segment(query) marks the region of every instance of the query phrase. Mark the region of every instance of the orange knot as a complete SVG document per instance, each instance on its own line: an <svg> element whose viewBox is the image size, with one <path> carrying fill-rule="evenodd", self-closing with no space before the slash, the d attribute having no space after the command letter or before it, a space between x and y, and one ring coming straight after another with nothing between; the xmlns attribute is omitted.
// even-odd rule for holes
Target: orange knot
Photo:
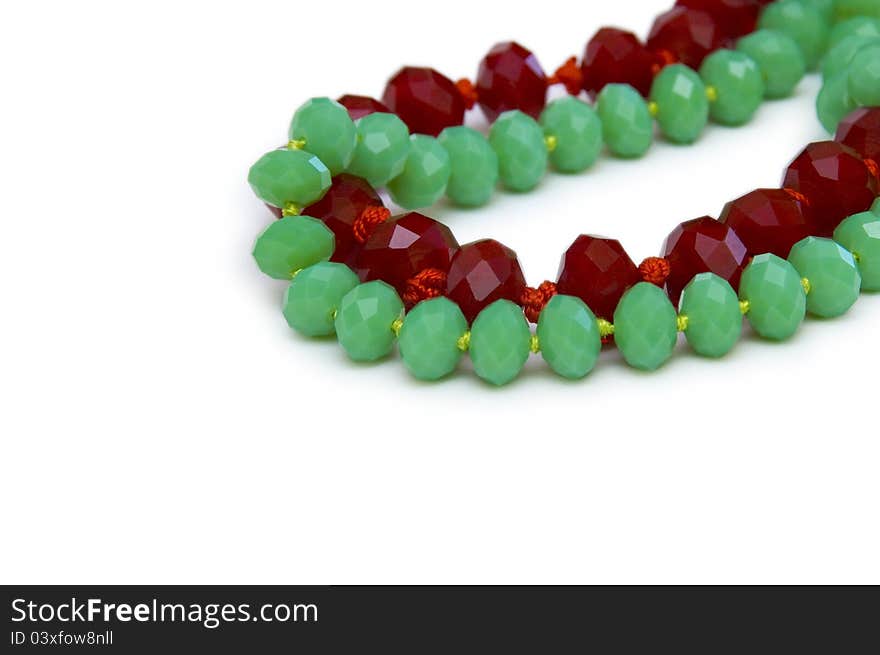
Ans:
<svg viewBox="0 0 880 655"><path fill-rule="evenodd" d="M870 158L865 158L864 163L866 167L872 175L874 177L880 182L880 165L874 160Z"/></svg>
<svg viewBox="0 0 880 655"><path fill-rule="evenodd" d="M669 275L671 270L669 262L665 258L659 257L647 257L639 266L639 272L643 280L657 286L662 287Z"/></svg>
<svg viewBox="0 0 880 655"><path fill-rule="evenodd" d="M652 67L652 71L655 76L657 74L666 66L677 63L678 59L674 53L666 49L661 49L654 52L656 60Z"/></svg>
<svg viewBox="0 0 880 655"><path fill-rule="evenodd" d="M540 313L552 297L557 294L557 289L555 284L549 281L545 281L536 288L526 287L521 295L521 303L523 307L526 318L533 323L537 323Z"/></svg>
<svg viewBox="0 0 880 655"><path fill-rule="evenodd" d="M462 78L457 81L455 85L464 101L467 109L471 109L478 100L478 94L476 88L470 80L466 78Z"/></svg>
<svg viewBox="0 0 880 655"><path fill-rule="evenodd" d="M358 242L365 243L376 227L388 219L391 213L388 209L382 206L367 206L355 220L352 226L353 234Z"/></svg>
<svg viewBox="0 0 880 655"><path fill-rule="evenodd" d="M435 268L427 268L422 270L407 281L403 297L404 301L408 307L414 306L420 301L441 296L446 291L447 276L446 272Z"/></svg>
<svg viewBox="0 0 880 655"><path fill-rule="evenodd" d="M810 202L808 198L803 194L791 188L783 188L783 191L796 201L808 207L810 206Z"/></svg>
<svg viewBox="0 0 880 655"><path fill-rule="evenodd" d="M561 66L554 73L548 80L548 84L562 84L570 95L577 95L583 87L583 78L581 68L578 66L576 57L572 56Z"/></svg>

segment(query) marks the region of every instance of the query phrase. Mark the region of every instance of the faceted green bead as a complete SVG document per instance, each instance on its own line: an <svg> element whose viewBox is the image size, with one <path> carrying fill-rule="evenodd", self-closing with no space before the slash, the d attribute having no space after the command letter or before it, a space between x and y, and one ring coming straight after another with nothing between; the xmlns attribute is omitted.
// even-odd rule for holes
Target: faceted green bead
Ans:
<svg viewBox="0 0 880 655"><path fill-rule="evenodd" d="M835 15L835 11L834 6L835 0L800 0L803 2L817 10L825 23L830 25L834 21Z"/></svg>
<svg viewBox="0 0 880 655"><path fill-rule="evenodd" d="M874 38L872 37L880 37L880 19L864 16L858 16L840 22L833 26L830 33L829 42L829 49L834 49L844 40L853 36Z"/></svg>
<svg viewBox="0 0 880 655"><path fill-rule="evenodd" d="M402 173L405 166L410 147L409 132L407 127L399 117L389 113L377 112L363 117L357 121L357 143L353 158L348 168L349 173L365 179L374 187L381 187Z"/></svg>
<svg viewBox="0 0 880 655"><path fill-rule="evenodd" d="M849 78L846 71L842 71L833 77L825 80L816 100L817 113L821 123L829 133L835 133L839 122L857 107L849 93Z"/></svg>
<svg viewBox="0 0 880 655"><path fill-rule="evenodd" d="M446 190L447 197L455 204L470 207L484 205L490 198L498 181L499 171L498 157L486 138L474 129L464 126L453 126L443 130L437 139L449 155L451 164L451 173Z"/></svg>
<svg viewBox="0 0 880 655"><path fill-rule="evenodd" d="M861 278L851 252L832 240L818 237L807 237L794 245L789 255L789 260L801 276L809 281L809 292L807 296L807 310L817 316L827 318L836 317L848 311L858 298L861 285Z"/></svg>
<svg viewBox="0 0 880 655"><path fill-rule="evenodd" d="M301 271L291 282L284 296L283 313L290 327L304 335L313 337L332 335L335 331L334 316L340 305L342 298L359 283L358 276L349 268L343 264L331 262L320 262Z"/></svg>
<svg viewBox="0 0 880 655"><path fill-rule="evenodd" d="M860 106L880 106L880 43L873 45L869 45L862 48L855 54L848 68L849 92L854 103Z"/></svg>
<svg viewBox="0 0 880 655"><path fill-rule="evenodd" d="M248 176L248 181L254 192L261 200L276 207L282 208L292 203L302 208L319 200L331 185L331 173L321 160L312 153L302 150L278 149L265 154L251 167Z"/></svg>
<svg viewBox="0 0 880 655"><path fill-rule="evenodd" d="M744 270L741 278L739 292L742 299L748 303L748 312L746 316L755 332L766 339L777 340L784 340L792 336L804 320L806 308L806 295L801 282L801 277L791 263L771 253L754 256Z"/></svg>
<svg viewBox="0 0 880 655"><path fill-rule="evenodd" d="M470 336L470 354L476 374L489 383L500 386L512 381L519 373L529 356L531 335L527 322L521 308L508 300L498 300L482 310L473 323Z"/></svg>
<svg viewBox="0 0 880 655"><path fill-rule="evenodd" d="M834 240L853 254L861 277L861 290L866 291L880 291L880 216L873 212L863 212L849 217L840 223L833 234Z"/></svg>
<svg viewBox="0 0 880 655"><path fill-rule="evenodd" d="M767 29L777 30L790 36L797 43L804 55L808 70L815 69L826 49L829 35L829 26L817 9L799 0L780 0L765 7L759 19L759 27Z"/></svg>
<svg viewBox="0 0 880 655"><path fill-rule="evenodd" d="M759 66L764 82L765 97L770 99L783 98L790 95L806 73L806 65L804 56L796 42L786 34L773 30L758 30L738 40L737 49L751 57Z"/></svg>
<svg viewBox="0 0 880 655"><path fill-rule="evenodd" d="M540 116L540 123L547 138L553 139L554 143L549 155L550 161L557 170L564 173L575 173L585 170L595 162L602 150L602 124L594 109L584 102L573 96L567 96L550 102Z"/></svg>
<svg viewBox="0 0 880 655"><path fill-rule="evenodd" d="M640 282L628 290L621 299L614 313L614 339L623 357L629 365L642 370L656 370L671 357L677 340L677 317L676 312L667 295L661 288L646 282Z"/></svg>
<svg viewBox="0 0 880 655"><path fill-rule="evenodd" d="M661 131L667 139L675 143L688 144L696 141L705 127L709 117L709 103L706 93L706 88L700 76L692 69L682 64L675 64L664 67L655 77L651 90L651 100L656 103L657 111L656 118Z"/></svg>
<svg viewBox="0 0 880 655"><path fill-rule="evenodd" d="M403 315L403 304L394 288L384 282L378 280L357 285L342 298L335 320L335 330L340 344L352 360L362 362L375 361L387 355L392 349L394 340L393 323Z"/></svg>
<svg viewBox="0 0 880 655"><path fill-rule="evenodd" d="M742 315L738 298L730 284L722 278L712 273L702 273L695 276L682 292L680 314L687 317L687 324L685 335L689 344L698 354L709 357L721 357L731 350L739 338L742 328Z"/></svg>
<svg viewBox="0 0 880 655"><path fill-rule="evenodd" d="M403 173L388 183L388 189L393 200L402 207L408 209L415 209L432 205L440 199L444 193L451 174L451 165L448 153L434 137L417 134L410 137L411 145Z"/></svg>
<svg viewBox="0 0 880 655"><path fill-rule="evenodd" d="M880 197L878 197L873 204L871 210L874 213L880 215Z"/></svg>
<svg viewBox="0 0 880 655"><path fill-rule="evenodd" d="M839 20L860 16L866 16L880 19L880 0L835 0L835 9L836 15Z"/></svg>
<svg viewBox="0 0 880 655"><path fill-rule="evenodd" d="M652 144L654 132L653 122L647 104L641 95L632 86L624 84L607 84L598 96L596 107L602 126L603 139L612 154L619 157L636 158L645 154Z"/></svg>
<svg viewBox="0 0 880 655"><path fill-rule="evenodd" d="M275 221L266 228L255 241L252 254L258 266L263 273L277 279L291 279L295 272L330 258L335 248L335 240L333 232L320 220L305 216L288 216Z"/></svg>
<svg viewBox="0 0 880 655"><path fill-rule="evenodd" d="M540 313L537 328L537 333L543 358L554 372L565 378L580 379L589 373L597 362L601 348L601 340L595 315L580 298L566 295L554 295Z"/></svg>
<svg viewBox="0 0 880 655"><path fill-rule="evenodd" d="M330 98L323 97L310 99L295 112L289 128L289 139L294 140L304 139L305 143L304 149L317 155L334 176L344 171L351 161L355 149L357 138L356 128L345 107Z"/></svg>
<svg viewBox="0 0 880 655"><path fill-rule="evenodd" d="M518 110L506 111L492 124L489 134L489 142L498 156L500 178L503 185L510 190L522 192L533 189L540 181L546 172L548 155L543 132L539 124L528 115Z"/></svg>
<svg viewBox="0 0 880 655"><path fill-rule="evenodd" d="M831 79L841 72L847 70L854 57L860 50L869 45L880 43L880 37L860 36L855 35L847 37L839 42L836 46L829 50L822 63L822 75L825 80Z"/></svg>
<svg viewBox="0 0 880 655"><path fill-rule="evenodd" d="M710 116L716 123L733 126L741 125L751 120L763 100L765 91L761 70L755 60L745 53L732 50L720 49L708 56L704 61L700 69L700 74L705 84L714 88L718 96L710 104Z"/></svg>
<svg viewBox="0 0 880 655"><path fill-rule="evenodd" d="M457 342L468 329L467 322L458 305L443 296L420 302L407 314L399 335L399 348L404 364L416 379L429 381L437 380L453 372L457 366L462 354Z"/></svg>

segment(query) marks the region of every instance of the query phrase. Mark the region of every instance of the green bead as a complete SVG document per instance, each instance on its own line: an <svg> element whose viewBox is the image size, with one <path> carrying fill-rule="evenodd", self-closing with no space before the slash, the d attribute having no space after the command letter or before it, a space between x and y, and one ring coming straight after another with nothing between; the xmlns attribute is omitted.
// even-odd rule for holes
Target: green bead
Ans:
<svg viewBox="0 0 880 655"><path fill-rule="evenodd" d="M449 155L451 164L451 173L446 190L447 197L455 204L470 207L483 205L489 200L493 193L498 180L499 172L498 158L488 141L483 135L472 128L464 126L456 126L445 128L437 138Z"/></svg>
<svg viewBox="0 0 880 655"><path fill-rule="evenodd" d="M500 178L503 185L510 190L521 192L531 190L540 182L546 171L548 155L542 129L536 121L526 114L518 110L506 111L492 124L489 134L489 142L498 156Z"/></svg>
<svg viewBox="0 0 880 655"><path fill-rule="evenodd" d="M554 372L567 379L580 379L589 373L597 362L601 348L601 339L595 315L580 298L566 295L554 295L540 313L537 328L537 333L543 358Z"/></svg>
<svg viewBox="0 0 880 655"><path fill-rule="evenodd" d="M614 339L625 361L632 367L643 370L656 370L671 357L677 340L677 314L666 293L660 288L647 282L640 282L628 290L621 299L614 313Z"/></svg>
<svg viewBox="0 0 880 655"><path fill-rule="evenodd" d="M759 19L758 25L762 28L777 30L790 36L797 43L804 55L808 70L815 69L826 49L829 35L829 26L817 9L799 0L780 0L765 7Z"/></svg>
<svg viewBox="0 0 880 655"><path fill-rule="evenodd" d="M853 17L864 16L872 17L880 19L880 0L835 0L835 10L838 20L842 20Z"/></svg>
<svg viewBox="0 0 880 655"><path fill-rule="evenodd" d="M765 97L772 99L783 98L790 95L806 73L806 64L803 54L795 41L784 33L773 30L758 30L738 40L737 50L745 53L758 63L763 79Z"/></svg>
<svg viewBox="0 0 880 655"><path fill-rule="evenodd" d="M807 310L814 315L825 318L835 317L844 314L858 300L861 284L861 278L851 252L831 239L815 237L807 237L793 246L788 258L801 277L808 279Z"/></svg>
<svg viewBox="0 0 880 655"><path fill-rule="evenodd" d="M458 306L447 298L439 297L418 303L407 315L399 334L399 349L404 363L413 376L421 380L430 381L437 380L453 372L457 366L462 354L457 342L468 329L467 321Z"/></svg>
<svg viewBox="0 0 880 655"><path fill-rule="evenodd" d="M291 279L296 272L330 258L335 248L335 240L333 232L320 220L306 216L288 216L273 222L256 239L252 254L258 266L263 273L277 279Z"/></svg>
<svg viewBox="0 0 880 655"><path fill-rule="evenodd" d="M348 168L349 173L365 179L374 187L381 187L402 173L405 166L410 147L409 132L407 126L394 114L378 112L363 117L356 122L358 140L352 160Z"/></svg>
<svg viewBox="0 0 880 655"><path fill-rule="evenodd" d="M652 144L654 132L653 123L648 106L643 97L631 86L624 84L607 84L598 95L596 108L602 125L603 140L613 155L626 158L637 158L645 154Z"/></svg>
<svg viewBox="0 0 880 655"><path fill-rule="evenodd" d="M755 60L745 53L732 50L720 49L708 56L704 61L700 69L700 74L705 84L714 88L717 96L710 106L710 116L717 123L733 126L741 125L751 120L760 105L765 93L764 83L761 71Z"/></svg>
<svg viewBox="0 0 880 655"><path fill-rule="evenodd" d="M393 323L403 315L403 305L395 289L384 282L378 280L357 285L342 298L335 320L335 328L338 341L351 359L360 362L371 362L385 357L392 349L394 341Z"/></svg>
<svg viewBox="0 0 880 655"><path fill-rule="evenodd" d="M880 215L880 197L878 197L873 204L871 210L874 213Z"/></svg>
<svg viewBox="0 0 880 655"><path fill-rule="evenodd" d="M830 25L833 21L835 17L835 11L834 6L835 0L801 0L801 1L817 10L825 23Z"/></svg>
<svg viewBox="0 0 880 655"><path fill-rule="evenodd" d="M292 203L301 208L309 205L320 199L331 185L331 174L329 170L319 158L310 152L293 149L278 149L265 154L251 167L248 176L248 181L254 192L261 200L273 206L283 208Z"/></svg>
<svg viewBox="0 0 880 655"><path fill-rule="evenodd" d="M527 322L521 308L508 300L498 300L482 310L473 323L470 336L470 354L476 374L489 383L500 386L512 381L519 373L529 356L531 335Z"/></svg>
<svg viewBox="0 0 880 655"><path fill-rule="evenodd" d="M849 92L854 103L860 106L880 106L880 43L864 47L855 54L848 68Z"/></svg>
<svg viewBox="0 0 880 655"><path fill-rule="evenodd" d="M406 209L415 209L432 205L440 199L445 192L451 170L450 158L446 150L431 136L417 134L410 137L410 149L403 172L388 183L388 190L394 202Z"/></svg>
<svg viewBox="0 0 880 655"><path fill-rule="evenodd" d="M331 99L324 97L310 99L295 112L289 128L289 139L305 141L304 149L317 155L334 176L344 171L351 161L355 149L357 138L356 128L345 107Z"/></svg>
<svg viewBox="0 0 880 655"><path fill-rule="evenodd" d="M816 100L817 113L821 123L829 133L835 134L839 122L857 107L849 93L849 76L844 70L830 79L825 80Z"/></svg>
<svg viewBox="0 0 880 655"><path fill-rule="evenodd" d="M767 253L753 257L741 276L739 291L741 298L749 304L746 316L755 332L767 339L782 341L792 336L804 320L806 308L806 295L799 274L789 262L771 253Z"/></svg>
<svg viewBox="0 0 880 655"><path fill-rule="evenodd" d="M595 162L602 150L602 124L594 109L584 102L573 96L567 96L550 102L540 116L540 123L543 128L545 137L552 139L554 143L549 155L550 161L557 170L564 173L575 173L585 170Z"/></svg>
<svg viewBox="0 0 880 655"><path fill-rule="evenodd" d="M834 240L853 254L861 277L861 291L880 291L880 216L873 212L863 212L849 217L840 223L833 233ZM880 199L874 205L880 207Z"/></svg>
<svg viewBox="0 0 880 655"><path fill-rule="evenodd" d="M683 64L675 64L664 67L655 77L651 90L651 100L656 103L657 111L656 118L661 131L667 139L675 143L688 144L696 141L705 127L709 117L709 104L704 83L696 72Z"/></svg>
<svg viewBox="0 0 880 655"><path fill-rule="evenodd" d="M822 75L825 80L831 79L841 72L847 70L854 57L860 50L869 45L880 43L880 37L862 36L855 35L844 38L835 46L830 50L823 60L822 65Z"/></svg>
<svg viewBox="0 0 880 655"><path fill-rule="evenodd" d="M695 276L682 292L680 314L686 316L687 322L685 333L688 342L695 352L706 357L721 357L731 350L739 338L742 330L742 315L737 295L728 282L722 278L712 273L702 273Z"/></svg>
<svg viewBox="0 0 880 655"><path fill-rule="evenodd" d="M331 262L321 262L303 270L293 278L285 294L283 304L283 314L291 328L304 335L313 337L332 335L335 331L334 316L340 305L342 298L359 283L358 276L349 268L343 264Z"/></svg>
<svg viewBox="0 0 880 655"><path fill-rule="evenodd" d="M832 27L829 39L829 49L833 49L844 40L853 36L866 37L870 38L875 37L880 37L880 19L862 16L852 18L843 20Z"/></svg>

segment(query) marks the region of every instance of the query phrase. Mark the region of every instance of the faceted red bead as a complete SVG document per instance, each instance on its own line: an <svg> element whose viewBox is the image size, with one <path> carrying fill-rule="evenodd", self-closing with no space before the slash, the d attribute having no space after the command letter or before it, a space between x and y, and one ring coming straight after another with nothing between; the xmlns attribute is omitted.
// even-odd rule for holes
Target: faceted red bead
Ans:
<svg viewBox="0 0 880 655"><path fill-rule="evenodd" d="M791 246L814 232L811 209L804 198L783 189L758 189L726 204L719 218L720 222L731 227L742 240L751 256L770 252L784 259L788 257Z"/></svg>
<svg viewBox="0 0 880 655"><path fill-rule="evenodd" d="M449 228L435 220L416 212L411 212L377 226L363 245L354 267L356 272L363 281L380 279L392 285L402 297L407 289L407 281L424 269L432 268L447 272L452 258L458 251L459 245Z"/></svg>
<svg viewBox="0 0 880 655"><path fill-rule="evenodd" d="M383 94L383 102L406 123L411 132L436 136L447 127L462 124L465 110L465 102L455 83L435 70L421 67L403 67L388 83Z"/></svg>
<svg viewBox="0 0 880 655"><path fill-rule="evenodd" d="M515 252L495 240L487 239L463 245L451 262L447 279L447 296L458 304L468 321L473 321L482 309L498 299L505 299L519 303L526 285L524 277Z"/></svg>
<svg viewBox="0 0 880 655"><path fill-rule="evenodd" d="M547 86L547 77L534 54L516 42L504 42L495 45L480 63L476 83L479 104L489 121L493 121L503 112L514 109L518 109L537 119L545 106Z"/></svg>
<svg viewBox="0 0 880 655"><path fill-rule="evenodd" d="M368 96L352 95L344 95L337 100L346 108L352 120L356 120L370 114L379 112L390 113L389 108L377 100Z"/></svg>
<svg viewBox="0 0 880 655"><path fill-rule="evenodd" d="M839 223L848 216L867 210L871 205L878 193L878 179L854 149L831 140L809 144L788 167L783 180L783 186L791 188L806 196L811 206L818 236L830 236Z"/></svg>
<svg viewBox="0 0 880 655"><path fill-rule="evenodd" d="M733 38L739 37L754 31L756 27L760 9L760 5L754 0L677 0L675 5L689 9L702 11L708 14L714 19L716 24L725 36Z"/></svg>
<svg viewBox="0 0 880 655"><path fill-rule="evenodd" d="M614 311L621 297L627 289L639 282L641 278L637 267L617 240L588 235L580 235L566 251L561 259L557 283L557 293L579 297L587 304L597 317L612 320Z"/></svg>
<svg viewBox="0 0 880 655"><path fill-rule="evenodd" d="M747 248L734 230L711 217L706 216L682 223L671 232L664 243L663 255L669 262L671 270L666 285L671 301L677 306L682 291L695 275L705 272L711 272L726 280L737 290L742 272L747 262Z"/></svg>
<svg viewBox="0 0 880 655"><path fill-rule="evenodd" d="M584 90L594 97L609 83L625 83L635 87L644 97L649 94L652 81L655 58L652 54L633 33L615 28L606 27L600 29L587 44L581 65Z"/></svg>
<svg viewBox="0 0 880 655"><path fill-rule="evenodd" d="M713 18L707 12L691 10L685 7L676 7L656 17L647 40L647 47L654 52L668 51L679 61L697 70L704 58L709 54L722 46L724 42L723 35Z"/></svg>
<svg viewBox="0 0 880 655"><path fill-rule="evenodd" d="M839 124L835 140L852 148L865 158L869 158L880 164L880 106L870 108L860 108L851 113Z"/></svg>

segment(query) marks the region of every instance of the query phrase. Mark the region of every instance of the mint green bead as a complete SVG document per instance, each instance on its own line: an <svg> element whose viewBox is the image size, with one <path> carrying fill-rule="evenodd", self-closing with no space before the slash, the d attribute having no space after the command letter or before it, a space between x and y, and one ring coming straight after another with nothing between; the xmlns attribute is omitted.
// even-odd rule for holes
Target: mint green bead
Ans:
<svg viewBox="0 0 880 655"><path fill-rule="evenodd" d="M408 128L398 116L389 113L377 112L363 117L356 122L357 134L357 143L353 158L348 168L349 173L365 179L374 187L382 187L402 173L407 161L410 145Z"/></svg>
<svg viewBox="0 0 880 655"><path fill-rule="evenodd" d="M614 313L614 339L625 361L632 367L643 370L656 370L671 357L677 340L677 314L666 293L660 288L647 282L640 282L628 290L621 299Z"/></svg>
<svg viewBox="0 0 880 655"><path fill-rule="evenodd" d="M704 83L698 74L692 69L682 64L674 64L665 67L658 73L653 82L650 95L657 108L656 118L661 131L667 139L675 143L688 144L696 141L705 127L709 117L709 104Z"/></svg>
<svg viewBox="0 0 880 655"><path fill-rule="evenodd" d="M788 258L800 275L809 281L809 292L807 296L807 310L814 315L825 318L835 317L844 314L858 300L861 284L861 278L851 252L831 239L815 237L807 237L793 246Z"/></svg>
<svg viewBox="0 0 880 655"><path fill-rule="evenodd" d="M542 356L552 370L561 376L570 379L579 379L587 375L594 367L599 357L601 346L601 339L595 315L580 298L560 294L552 297L540 314L537 326L537 333Z"/></svg>
<svg viewBox="0 0 880 655"><path fill-rule="evenodd" d="M880 291L880 216L873 212L863 212L851 216L842 221L835 230L833 236L835 241L852 253L861 277L861 291Z"/></svg>
<svg viewBox="0 0 880 655"><path fill-rule="evenodd" d="M652 145L654 134L653 121L647 104L644 99L632 86L624 84L607 84L598 95L596 107L602 126L603 139L612 155L624 158L635 158L643 156Z"/></svg>
<svg viewBox="0 0 880 655"><path fill-rule="evenodd" d="M740 297L748 303L747 319L756 333L767 339L779 341L787 339L793 335L804 320L806 309L806 295L801 281L801 277L791 263L771 253L754 256L742 273L739 289Z"/></svg>
<svg viewBox="0 0 880 655"><path fill-rule="evenodd" d="M335 328L338 341L351 359L360 362L371 362L385 357L392 349L394 341L393 323L403 315L403 304L394 288L384 282L376 280L356 286L342 298L335 320Z"/></svg>
<svg viewBox="0 0 880 655"><path fill-rule="evenodd" d="M305 207L319 200L330 186L332 181L330 171L320 159L312 153L302 150L278 149L265 154L249 169L248 181L254 192L261 200L276 207L283 208L292 203L299 207Z"/></svg>
<svg viewBox="0 0 880 655"><path fill-rule="evenodd" d="M856 53L848 67L849 93L854 103L860 106L880 106L880 43L866 46Z"/></svg>
<svg viewBox="0 0 880 655"><path fill-rule="evenodd" d="M822 75L825 80L831 79L840 73L847 70L853 59L860 50L869 45L880 43L880 37L860 36L855 35L844 38L835 46L829 50L822 63Z"/></svg>
<svg viewBox="0 0 880 655"><path fill-rule="evenodd" d="M808 69L812 70L816 68L827 46L830 27L816 8L799 0L780 0L765 7L759 19L758 24L760 28L777 30L786 34L793 38L803 52Z"/></svg>
<svg viewBox="0 0 880 655"><path fill-rule="evenodd" d="M320 220L306 216L288 216L273 222L258 236L253 247L252 254L258 266L263 273L277 279L291 279L296 272L329 258L334 253L335 241L333 232Z"/></svg>
<svg viewBox="0 0 880 655"><path fill-rule="evenodd" d="M388 183L388 189L394 202L407 210L431 206L443 196L450 177L451 167L449 155L436 139L428 135L417 134L410 137L411 144L403 172Z"/></svg>
<svg viewBox="0 0 880 655"><path fill-rule="evenodd" d="M803 53L793 39L784 33L774 30L758 30L738 40L737 50L745 53L757 63L763 77L765 97L771 99L783 98L790 95L806 73L806 65Z"/></svg>
<svg viewBox="0 0 880 655"><path fill-rule="evenodd" d="M880 19L880 0L835 0L835 10L838 21L853 17L862 16L874 17Z"/></svg>
<svg viewBox="0 0 880 655"><path fill-rule="evenodd" d="M345 107L330 98L322 97L310 99L295 112L289 128L289 137L292 141L301 139L305 141L304 149L317 155L334 176L343 172L350 163L354 153L357 139L356 128Z"/></svg>
<svg viewBox="0 0 880 655"><path fill-rule="evenodd" d="M349 268L343 264L324 261L304 269L293 278L285 294L283 304L283 314L291 328L306 336L314 337L332 335L335 331L334 317L339 308L342 298L359 283L358 276Z"/></svg>
<svg viewBox="0 0 880 655"><path fill-rule="evenodd" d="M876 37L880 37L880 19L864 16L859 16L852 18L843 20L832 27L829 39L829 50L835 48L844 40L854 36L871 38Z"/></svg>
<svg viewBox="0 0 880 655"><path fill-rule="evenodd" d="M508 300L498 300L482 310L473 323L471 328L469 349L475 372L482 379L494 385L501 386L513 380L519 373L529 356L531 335L527 322L521 308Z"/></svg>
<svg viewBox="0 0 880 655"><path fill-rule="evenodd" d="M468 207L480 206L488 202L494 191L499 177L499 167L498 158L488 141L483 135L472 128L464 126L453 126L443 130L437 139L450 156L451 172L446 191L447 197L455 204Z"/></svg>
<svg viewBox="0 0 880 655"><path fill-rule="evenodd" d="M709 55L704 61L700 69L700 75L707 86L714 87L717 95L714 101L710 103L710 116L716 123L732 126L741 125L751 120L763 100L765 91L761 70L755 60L745 53L733 50L721 49Z"/></svg>
<svg viewBox="0 0 880 655"><path fill-rule="evenodd" d="M835 10L834 6L835 0L799 0L801 1L817 10L825 23L830 25L835 20Z"/></svg>
<svg viewBox="0 0 880 655"><path fill-rule="evenodd" d="M573 96L565 96L548 104L540 116L540 123L543 128L545 137L553 140L554 146L550 149L549 158L553 166L559 171L565 173L577 173L590 167L597 159L603 146L602 135L602 124L594 109L584 102Z"/></svg>
<svg viewBox="0 0 880 655"><path fill-rule="evenodd" d="M437 380L446 376L454 371L463 353L458 346L458 341L467 330L467 322L458 305L443 296L420 302L406 316L399 335L399 348L404 364L413 376L420 380L429 381Z"/></svg>
<svg viewBox="0 0 880 655"><path fill-rule="evenodd" d="M873 204L871 210L874 213L880 215L880 197L878 197Z"/></svg>
<svg viewBox="0 0 880 655"><path fill-rule="evenodd" d="M737 295L729 283L719 276L709 272L696 275L682 292L680 314L686 317L687 323L685 335L688 342L695 352L705 357L720 357L728 353L739 339L742 328L742 315Z"/></svg>
<svg viewBox="0 0 880 655"><path fill-rule="evenodd" d="M512 191L524 192L532 189L538 184L546 172L548 155L543 132L539 124L528 115L518 110L503 112L492 125L489 134L489 141L499 160L499 173L502 184Z"/></svg>
<svg viewBox="0 0 880 655"><path fill-rule="evenodd" d="M817 113L821 123L829 133L835 133L839 122L857 107L849 92L849 77L846 70L829 79L825 80L816 100Z"/></svg>

